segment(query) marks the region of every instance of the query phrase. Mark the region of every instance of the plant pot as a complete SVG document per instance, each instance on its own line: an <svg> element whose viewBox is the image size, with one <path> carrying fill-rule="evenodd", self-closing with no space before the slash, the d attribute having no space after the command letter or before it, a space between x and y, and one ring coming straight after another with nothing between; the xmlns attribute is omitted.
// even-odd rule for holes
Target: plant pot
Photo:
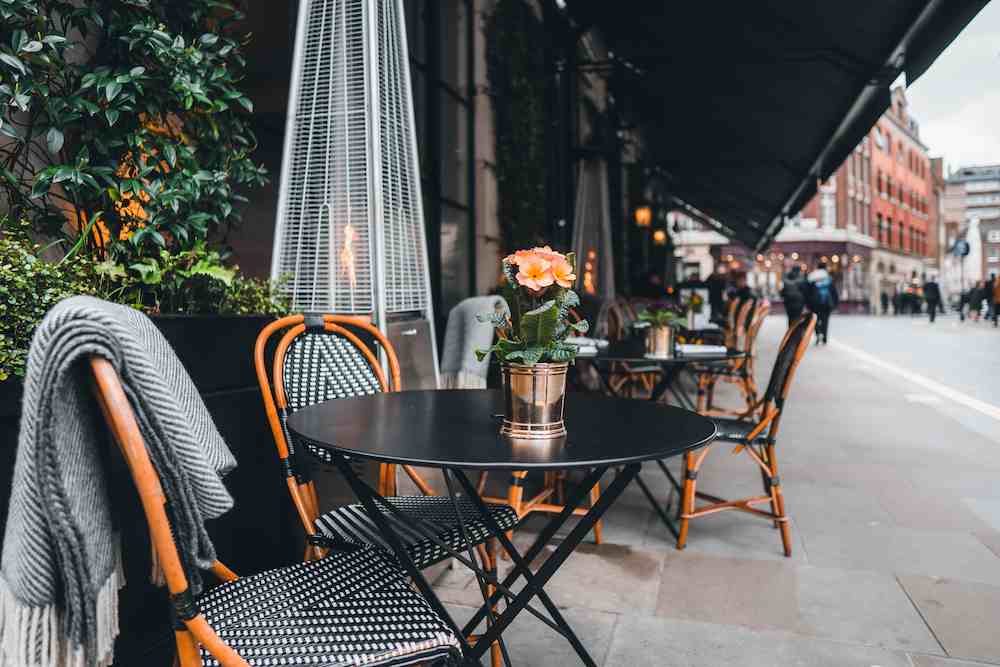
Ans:
<svg viewBox="0 0 1000 667"><path fill-rule="evenodd" d="M672 358L674 354L675 333L673 328L668 326L653 326L647 331L646 340L646 349L649 356L660 358Z"/></svg>
<svg viewBox="0 0 1000 667"><path fill-rule="evenodd" d="M568 363L538 363L531 366L504 362L501 365L501 377L504 400L504 416L500 432L504 435L519 440L552 440L567 435L563 419L563 411Z"/></svg>
<svg viewBox="0 0 1000 667"><path fill-rule="evenodd" d="M695 330L695 309L692 307L687 310L687 317L686 328L689 330Z"/></svg>

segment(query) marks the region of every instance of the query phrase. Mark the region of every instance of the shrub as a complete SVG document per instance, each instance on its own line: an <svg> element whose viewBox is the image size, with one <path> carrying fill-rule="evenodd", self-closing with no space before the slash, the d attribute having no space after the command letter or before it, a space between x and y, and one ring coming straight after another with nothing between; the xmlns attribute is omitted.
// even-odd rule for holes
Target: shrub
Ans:
<svg viewBox="0 0 1000 667"><path fill-rule="evenodd" d="M266 172L249 158L257 143L248 121L253 104L238 88L245 62L240 52L245 38L237 32L242 15L233 4L216 0L106 0L87 2L72 0L3 0L0 4L0 109L0 187L6 196L12 217L30 219L36 231L96 258L130 262L136 258L192 249L216 230L224 231L239 220L237 188L264 183Z"/></svg>

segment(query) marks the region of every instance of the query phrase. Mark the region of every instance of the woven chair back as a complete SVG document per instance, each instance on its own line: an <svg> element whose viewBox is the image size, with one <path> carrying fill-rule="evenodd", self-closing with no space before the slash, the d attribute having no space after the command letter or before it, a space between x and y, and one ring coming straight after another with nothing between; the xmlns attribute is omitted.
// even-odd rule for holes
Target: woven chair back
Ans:
<svg viewBox="0 0 1000 667"><path fill-rule="evenodd" d="M795 372L811 341L815 327L816 321L816 314L808 313L800 317L787 331L778 351L764 398L765 404L774 403L779 410L783 409L783 404L788 395Z"/></svg>

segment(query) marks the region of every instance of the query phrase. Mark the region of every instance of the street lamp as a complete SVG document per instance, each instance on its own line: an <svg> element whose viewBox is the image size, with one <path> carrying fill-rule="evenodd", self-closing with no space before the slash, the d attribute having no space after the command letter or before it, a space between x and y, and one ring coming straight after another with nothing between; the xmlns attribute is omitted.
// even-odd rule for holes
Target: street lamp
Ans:
<svg viewBox="0 0 1000 667"><path fill-rule="evenodd" d="M647 205L643 205L636 208L634 212L634 219L637 227L647 228L651 226L652 218L652 208Z"/></svg>

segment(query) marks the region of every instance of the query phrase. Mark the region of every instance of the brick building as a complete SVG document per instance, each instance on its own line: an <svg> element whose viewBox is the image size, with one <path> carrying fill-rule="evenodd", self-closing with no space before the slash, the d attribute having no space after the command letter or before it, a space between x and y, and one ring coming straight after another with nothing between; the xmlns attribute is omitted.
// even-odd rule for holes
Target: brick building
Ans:
<svg viewBox="0 0 1000 667"><path fill-rule="evenodd" d="M909 113L903 88L892 90L892 103L865 138L795 217L790 219L767 252L758 254L713 232L706 234L683 226L675 241L680 257L691 258L698 254L697 244L711 244L711 254L729 270L746 270L750 285L773 300L779 300L782 275L796 263L808 270L821 260L826 262L838 285L844 311L866 312L879 301L880 293L909 289L940 265L939 211L944 185L943 177L936 180L927 146L920 141L918 124Z"/></svg>

